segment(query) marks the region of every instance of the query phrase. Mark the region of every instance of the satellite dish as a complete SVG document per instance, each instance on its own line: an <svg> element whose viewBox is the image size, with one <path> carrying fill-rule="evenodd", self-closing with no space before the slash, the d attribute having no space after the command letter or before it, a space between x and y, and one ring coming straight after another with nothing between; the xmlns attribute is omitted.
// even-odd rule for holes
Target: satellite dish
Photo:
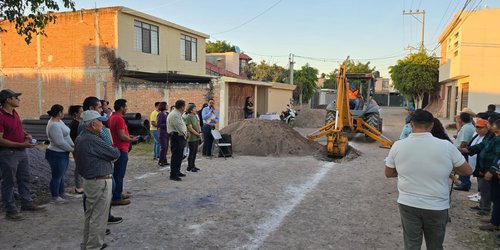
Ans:
<svg viewBox="0 0 500 250"><path fill-rule="evenodd" d="M233 46L235 47L235 51L236 53L240 53L241 51L239 47L237 46Z"/></svg>

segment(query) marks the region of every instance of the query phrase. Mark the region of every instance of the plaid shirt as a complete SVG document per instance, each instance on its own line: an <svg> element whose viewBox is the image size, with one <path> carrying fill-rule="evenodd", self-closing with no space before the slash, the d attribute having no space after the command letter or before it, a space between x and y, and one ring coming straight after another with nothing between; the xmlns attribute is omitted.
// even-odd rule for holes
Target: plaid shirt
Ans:
<svg viewBox="0 0 500 250"><path fill-rule="evenodd" d="M480 167L483 171L487 171L492 167L490 166L495 166L500 158L500 137L495 135L494 133L489 132L484 138L482 142L473 146L468 147L469 155L473 155L478 154L477 162Z"/></svg>

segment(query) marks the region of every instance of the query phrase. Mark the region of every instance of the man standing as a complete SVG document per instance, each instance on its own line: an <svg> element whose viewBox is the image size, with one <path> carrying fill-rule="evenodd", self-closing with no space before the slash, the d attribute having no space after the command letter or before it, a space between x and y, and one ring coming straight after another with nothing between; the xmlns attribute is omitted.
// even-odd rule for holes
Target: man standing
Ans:
<svg viewBox="0 0 500 250"><path fill-rule="evenodd" d="M10 220L22 220L23 218L18 212L15 202L14 193L14 184L17 179L18 188L21 198L21 211L37 211L44 210L44 208L34 205L30 192L30 174L28 157L26 151L27 148L33 148L35 145L31 143L32 138L30 134L25 133L19 116L15 108L19 107L20 101L19 97L22 93L16 93L9 89L0 90L0 102L1 106L0 111L0 171L2 174L2 187L1 185L2 200L6 210L6 218Z"/></svg>
<svg viewBox="0 0 500 250"><path fill-rule="evenodd" d="M114 106L115 112L113 113L108 121L108 125L110 129L113 142L113 146L117 147L120 151L120 156L114 164L113 178L115 182L115 189L113 192L112 205L126 205L130 204L130 200L126 199L127 197L122 197L123 187L123 181L126 173L126 169L128 162L128 153L131 141L132 142L138 141L136 140L138 139L130 135L123 116L127 111L127 101L124 99L119 99L114 102Z"/></svg>
<svg viewBox="0 0 500 250"><path fill-rule="evenodd" d="M186 145L186 139L188 136L187 128L182 117L186 105L184 100L176 100L175 107L167 117L167 130L170 134L171 148L172 157L171 155L171 165L170 180L181 181L181 177L186 176L180 172L180 167L182 162L183 156L183 152Z"/></svg>
<svg viewBox="0 0 500 250"><path fill-rule="evenodd" d="M415 106L411 105L410 105L406 108L407 114L405 117L405 124L409 124L411 120L411 118L413 114L415 111Z"/></svg>
<svg viewBox="0 0 500 250"><path fill-rule="evenodd" d="M157 127L157 118L159 111L158 107L159 107L160 102L155 102L155 110L152 111L150 115L150 132L152 136L154 141L153 155L153 160L157 160L159 159L160 151L160 144Z"/></svg>
<svg viewBox="0 0 500 250"><path fill-rule="evenodd" d="M460 129L454 142L454 145L458 148L466 148L469 143L472 139L474 135L475 131L475 127L472 123L472 119L470 114L465 112L461 112L459 116ZM460 186L454 187L455 190L462 191L470 191L471 186L470 176L458 176L461 182Z"/></svg>
<svg viewBox="0 0 500 250"><path fill-rule="evenodd" d="M415 111L411 121L412 133L408 138L395 142L386 159L385 177L398 177L398 188L399 194L398 201L404 237L405 249L421 249L422 236L425 235L427 249L443 249L442 245L445 234L445 229L448 219L449 198L448 181L450 173L454 171L462 175L472 175L472 170L458 149L446 140L441 140L432 136L430 132L433 126L433 116L430 112L419 109Z"/></svg>
<svg viewBox="0 0 500 250"><path fill-rule="evenodd" d="M210 98L207 107L203 108L202 113L203 126L202 129L204 139L203 148L203 155L208 156L212 156L212 146L214 139L211 133L211 130L215 129L216 124L219 122L218 112L214 105L215 103L213 98Z"/></svg>
<svg viewBox="0 0 500 250"><path fill-rule="evenodd" d="M102 130L102 122L98 119L102 117L97 111L91 110L83 111L82 118L84 129L77 139L75 144L76 166L79 174L84 178L83 185L86 198L86 205L83 240L81 244L81 249L102 249L106 247L104 241L112 191L112 178L113 168L112 161L117 160L120 155L119 150L111 146L98 136Z"/></svg>

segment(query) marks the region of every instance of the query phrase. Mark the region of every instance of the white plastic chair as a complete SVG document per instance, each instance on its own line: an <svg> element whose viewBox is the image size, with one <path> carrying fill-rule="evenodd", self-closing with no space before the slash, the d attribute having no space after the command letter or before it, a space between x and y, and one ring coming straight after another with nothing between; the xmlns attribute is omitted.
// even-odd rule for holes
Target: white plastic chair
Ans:
<svg viewBox="0 0 500 250"><path fill-rule="evenodd" d="M223 150L221 150L221 147L231 147L231 143L222 143L219 141L223 138L222 137L219 131L215 129L211 130L211 133L214 138L214 143L215 147L219 149L219 152L223 155L224 159L226 159L226 155L225 155ZM231 154L231 158L232 156L232 152L230 152Z"/></svg>

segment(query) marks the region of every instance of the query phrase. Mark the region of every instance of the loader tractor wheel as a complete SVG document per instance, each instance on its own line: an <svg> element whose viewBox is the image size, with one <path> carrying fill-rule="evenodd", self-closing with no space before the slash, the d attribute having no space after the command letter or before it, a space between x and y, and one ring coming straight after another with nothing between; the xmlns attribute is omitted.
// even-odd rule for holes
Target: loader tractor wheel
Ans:
<svg viewBox="0 0 500 250"><path fill-rule="evenodd" d="M366 123L367 123L376 129L381 132L381 119L379 113L370 113L366 115L364 119Z"/></svg>
<svg viewBox="0 0 500 250"><path fill-rule="evenodd" d="M327 113L325 117L325 125L330 123L334 121L335 121L336 111L327 111Z"/></svg>

